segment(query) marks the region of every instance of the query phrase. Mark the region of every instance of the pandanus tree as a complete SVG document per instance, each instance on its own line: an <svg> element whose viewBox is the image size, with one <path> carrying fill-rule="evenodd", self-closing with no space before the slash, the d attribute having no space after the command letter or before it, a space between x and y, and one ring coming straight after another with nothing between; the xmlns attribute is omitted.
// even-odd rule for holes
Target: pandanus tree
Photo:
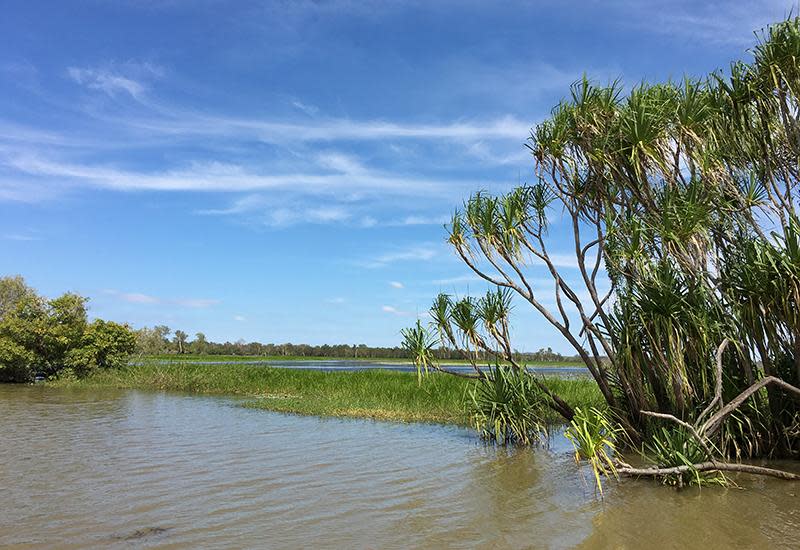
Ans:
<svg viewBox="0 0 800 550"><path fill-rule="evenodd" d="M508 317L512 296L536 309L581 358L615 418L633 440L644 440L669 422L687 429L722 455L800 454L800 241L798 181L800 171L800 19L790 19L765 29L756 44L751 61L733 63L728 74L714 73L705 78L635 86L626 93L618 81L602 87L585 78L571 86L570 93L532 133L527 145L533 157L533 181L501 196L478 191L453 216L446 239L469 268L495 288L483 299L438 297L431 311L432 331L444 346L459 348L474 367L474 377L493 379L493 370L481 368L479 358L490 354L494 366L522 370L512 351ZM538 380L549 405L570 421L575 411ZM565 236L574 262L565 268L562 256ZM541 272L550 280L549 289L542 291Z"/></svg>

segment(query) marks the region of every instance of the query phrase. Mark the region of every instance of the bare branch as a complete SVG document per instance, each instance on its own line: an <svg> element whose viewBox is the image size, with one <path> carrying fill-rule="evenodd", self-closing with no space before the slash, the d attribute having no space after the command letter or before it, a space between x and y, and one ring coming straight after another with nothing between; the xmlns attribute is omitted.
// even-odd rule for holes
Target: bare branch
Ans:
<svg viewBox="0 0 800 550"><path fill-rule="evenodd" d="M676 475L689 472L720 471L738 472L771 477L791 481L800 481L800 475L793 473L780 470L747 464L737 463L704 462L696 464L662 468L653 467L649 468L635 468L628 466L621 466L617 468L618 474L634 477L660 477L670 475Z"/></svg>
<svg viewBox="0 0 800 550"><path fill-rule="evenodd" d="M714 454L708 444L707 440L699 434L693 425L678 418L673 415L664 413L660 413L644 410L640 410L640 413L647 416L669 420L689 430L692 435L703 448L707 454L712 463L718 463L714 458Z"/></svg>
<svg viewBox="0 0 800 550"><path fill-rule="evenodd" d="M768 385L772 385L777 386L794 395L795 399L800 400L800 389L780 379L773 376L767 376L749 387L732 400L704 423L700 430L705 436L710 438L719 428L723 420L745 402L749 397Z"/></svg>
<svg viewBox="0 0 800 550"><path fill-rule="evenodd" d="M722 361L724 351L730 343L729 338L725 338L717 349L716 356L715 387L715 394L713 399L702 413L698 416L698 422L713 410L716 405L722 403L722 383L723 365Z"/></svg>

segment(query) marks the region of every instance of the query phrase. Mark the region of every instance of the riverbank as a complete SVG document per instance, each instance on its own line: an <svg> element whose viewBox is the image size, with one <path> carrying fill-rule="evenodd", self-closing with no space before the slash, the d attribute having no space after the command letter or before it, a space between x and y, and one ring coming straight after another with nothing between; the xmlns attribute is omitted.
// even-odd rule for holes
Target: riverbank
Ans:
<svg viewBox="0 0 800 550"><path fill-rule="evenodd" d="M61 387L103 387L145 389L248 397L247 406L275 411L320 416L368 418L407 422L429 422L463 425L468 424L466 404L473 381L436 373L427 376L420 386L414 373L373 370L353 372L332 372L286 369L246 364L230 364L166 363L153 361L130 366L124 369L98 371L84 379L60 379L46 384ZM545 377L546 384L574 407L602 406L602 398L593 380ZM554 412L551 421L561 420Z"/></svg>

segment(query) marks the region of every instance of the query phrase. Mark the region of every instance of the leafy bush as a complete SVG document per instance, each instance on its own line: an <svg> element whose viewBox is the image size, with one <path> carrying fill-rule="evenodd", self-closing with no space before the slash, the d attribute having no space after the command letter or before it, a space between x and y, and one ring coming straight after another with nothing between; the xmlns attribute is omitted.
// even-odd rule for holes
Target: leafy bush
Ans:
<svg viewBox="0 0 800 550"><path fill-rule="evenodd" d="M64 368L71 368L77 376L84 375L95 368L112 368L124 365L135 346L135 338L129 326L101 320L87 321L86 298L71 293L49 300L37 295L34 290L26 286L20 277L0 277L0 382L30 382L36 375L55 376Z"/></svg>
<svg viewBox="0 0 800 550"><path fill-rule="evenodd" d="M27 380L33 377L30 364L31 365L34 359L34 354L29 350L7 337L0 337L0 382L22 381Z"/></svg>
<svg viewBox="0 0 800 550"><path fill-rule="evenodd" d="M93 368L119 368L126 365L129 355L133 353L136 343L134 334L127 326L108 321L96 320L87 326L81 340L81 347L70 350L66 355L65 363L74 369L77 374L84 374Z"/></svg>

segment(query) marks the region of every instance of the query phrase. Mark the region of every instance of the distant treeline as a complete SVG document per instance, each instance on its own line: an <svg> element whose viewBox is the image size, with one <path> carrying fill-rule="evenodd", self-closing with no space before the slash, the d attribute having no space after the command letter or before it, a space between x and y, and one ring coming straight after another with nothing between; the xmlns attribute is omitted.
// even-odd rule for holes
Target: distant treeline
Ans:
<svg viewBox="0 0 800 550"><path fill-rule="evenodd" d="M322 357L371 359L387 358L398 359L410 359L408 351L400 347L373 347L362 344L351 344L317 345L286 343L281 344L239 341L220 343L209 341L203 333L196 333L191 341L188 334L180 330L172 331L169 327L161 325L150 328L146 327L135 331L137 344L137 352L144 355L175 354L265 356ZM518 352L519 358L526 361L539 362L578 361L577 357L564 356L548 348L533 352ZM451 360L464 358L457 350L442 348L437 352L441 359Z"/></svg>

